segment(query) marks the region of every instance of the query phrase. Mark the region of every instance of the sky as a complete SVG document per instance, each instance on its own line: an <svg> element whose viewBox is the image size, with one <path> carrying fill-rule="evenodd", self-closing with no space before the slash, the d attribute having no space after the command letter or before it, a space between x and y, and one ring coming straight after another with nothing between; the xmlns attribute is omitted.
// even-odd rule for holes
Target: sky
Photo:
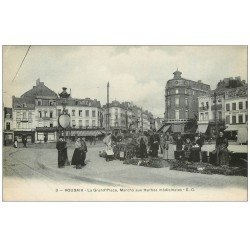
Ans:
<svg viewBox="0 0 250 250"><path fill-rule="evenodd" d="M247 46L31 46L26 58L19 72L14 81L12 81L21 63L29 46L3 46L3 84L4 106L11 107L11 99L13 95L18 96L32 88L38 78L48 87L58 93L62 92L62 86L71 89L72 97L77 98L83 98L87 97L101 101L102 106L107 100L106 86L108 81L110 84L110 101L114 100L123 101L131 101L137 105L152 112L155 116L164 117L165 105L164 98L166 82L173 77L173 72L178 68L182 73L182 77L188 79L196 81L201 79L203 83L211 84L211 89L214 89L219 81L227 77L232 77L241 76L241 80L247 80Z"/></svg>

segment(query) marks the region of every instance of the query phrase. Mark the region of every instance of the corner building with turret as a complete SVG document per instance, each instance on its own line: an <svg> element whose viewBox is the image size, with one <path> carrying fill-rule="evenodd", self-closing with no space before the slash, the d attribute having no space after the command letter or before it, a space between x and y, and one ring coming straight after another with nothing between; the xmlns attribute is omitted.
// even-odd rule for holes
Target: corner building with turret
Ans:
<svg viewBox="0 0 250 250"><path fill-rule="evenodd" d="M187 126L186 126L188 122L198 120L198 97L207 93L210 91L210 85L202 83L200 80L196 81L186 79L181 77L182 73L178 69L174 73L173 79L168 80L166 85L165 92L165 106L164 123L170 128L172 132L177 133L183 133L187 132L186 130Z"/></svg>

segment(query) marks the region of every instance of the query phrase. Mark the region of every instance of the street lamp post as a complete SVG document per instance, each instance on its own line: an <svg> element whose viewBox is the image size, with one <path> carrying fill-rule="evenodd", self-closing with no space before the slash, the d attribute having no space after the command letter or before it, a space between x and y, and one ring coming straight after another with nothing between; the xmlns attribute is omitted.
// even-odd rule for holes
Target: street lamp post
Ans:
<svg viewBox="0 0 250 250"><path fill-rule="evenodd" d="M67 103L68 97L69 99L70 94L67 93L67 89L66 87L62 87L63 91L59 94L60 98L62 101L62 105L63 109L62 113L58 118L59 128L59 130L61 126L64 136L65 140L66 138L66 128L69 127L70 123L70 117L66 110Z"/></svg>

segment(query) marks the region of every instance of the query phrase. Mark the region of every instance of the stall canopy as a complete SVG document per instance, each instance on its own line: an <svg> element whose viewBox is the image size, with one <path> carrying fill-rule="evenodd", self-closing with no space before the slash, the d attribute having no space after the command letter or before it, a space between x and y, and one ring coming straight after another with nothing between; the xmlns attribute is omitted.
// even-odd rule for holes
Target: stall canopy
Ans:
<svg viewBox="0 0 250 250"><path fill-rule="evenodd" d="M199 133L206 133L208 126L208 124L199 124L197 129L196 132Z"/></svg>
<svg viewBox="0 0 250 250"><path fill-rule="evenodd" d="M239 124L237 125L230 125L224 130L227 131L236 131L238 132L237 137L237 142L241 144L242 143L246 143L248 138L247 127L247 125L243 124Z"/></svg>
<svg viewBox="0 0 250 250"><path fill-rule="evenodd" d="M168 125L164 126L164 127L162 131L165 133L168 131L171 125Z"/></svg>
<svg viewBox="0 0 250 250"><path fill-rule="evenodd" d="M76 130L74 131L70 131L72 132L67 131L68 133L66 134L73 136L85 136L94 137L99 136L103 134L103 132L96 130Z"/></svg>
<svg viewBox="0 0 250 250"><path fill-rule="evenodd" d="M162 125L158 130L157 132L161 132L161 131L165 133L170 129L171 125Z"/></svg>

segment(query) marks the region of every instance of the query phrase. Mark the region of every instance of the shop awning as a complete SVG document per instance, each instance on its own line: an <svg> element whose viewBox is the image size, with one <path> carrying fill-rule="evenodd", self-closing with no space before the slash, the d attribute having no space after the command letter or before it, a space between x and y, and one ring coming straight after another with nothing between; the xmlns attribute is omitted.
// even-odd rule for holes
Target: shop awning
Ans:
<svg viewBox="0 0 250 250"><path fill-rule="evenodd" d="M94 137L99 136L103 134L104 133L98 130L73 130L71 131L67 131L67 136L84 136L82 137L88 136L92 137L92 136Z"/></svg>
<svg viewBox="0 0 250 250"><path fill-rule="evenodd" d="M237 141L239 144L244 143L246 143L248 139L248 136L247 125L243 124L240 124L236 125L228 125L228 127L224 130L227 131L235 131L239 132L237 134Z"/></svg>
<svg viewBox="0 0 250 250"><path fill-rule="evenodd" d="M224 130L227 131L239 131L237 130L242 129L246 128L246 125L240 124L236 125L228 125L228 127Z"/></svg>
<svg viewBox="0 0 250 250"><path fill-rule="evenodd" d="M199 124L197 129L196 132L199 133L206 133L208 126L208 124Z"/></svg>
<svg viewBox="0 0 250 250"><path fill-rule="evenodd" d="M171 125L165 125L163 129L164 134L165 133L170 129Z"/></svg>
<svg viewBox="0 0 250 250"><path fill-rule="evenodd" d="M183 132L182 129L182 125L180 124L173 124L172 127L172 131L175 133L179 133Z"/></svg>

